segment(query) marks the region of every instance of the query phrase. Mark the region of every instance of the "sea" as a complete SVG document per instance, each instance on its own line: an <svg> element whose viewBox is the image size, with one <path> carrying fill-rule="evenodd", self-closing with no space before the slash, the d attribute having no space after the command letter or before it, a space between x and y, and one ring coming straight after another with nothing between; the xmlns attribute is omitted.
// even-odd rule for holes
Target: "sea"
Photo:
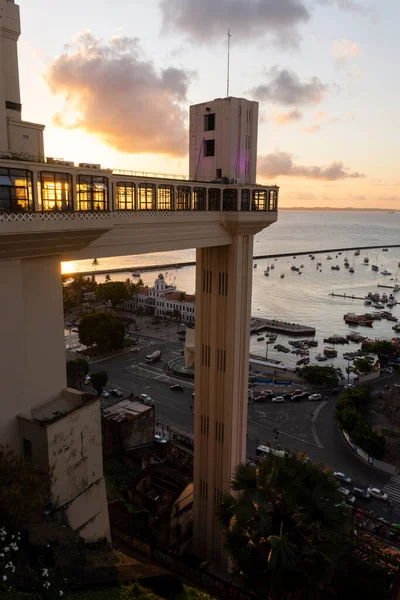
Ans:
<svg viewBox="0 0 400 600"><path fill-rule="evenodd" d="M386 252L381 250L389 244L400 244L400 212L370 211L325 211L285 210L279 212L278 222L255 236L254 256L292 252L292 256L273 259L257 259L253 271L252 304L252 316L281 320L315 327L318 347L310 350L311 363L315 363L315 355L322 352L328 344L322 341L333 334L342 335L355 331L371 338L382 338L389 339L397 335L392 329L394 322L385 320L374 321L372 328L346 325L343 319L344 313L353 312L360 314L377 310L363 305L364 301L351 296L363 298L369 291L389 294L391 290L378 287L378 284L392 286L400 279L400 248L393 248ZM130 276L135 265L151 265L195 261L195 250L178 251L112 258L95 257L99 260L99 270L127 267L127 272L110 273L112 280L124 280ZM257 336L252 336L250 346L251 353L261 357L280 361L289 368L293 368L300 357L275 350L271 344L268 349L264 341L257 341ZM191 266L162 272L169 283L188 293L195 293L195 267ZM326 254L317 254L314 261L307 255L297 256L298 252L312 253L324 249L379 245L379 250L363 250L358 257L353 252L331 253L332 260L327 260ZM351 342L347 345L335 345L339 357L320 364L331 364L345 368L348 364L342 353L356 350L361 346ZM63 273L93 270L90 260L63 263ZM142 272L141 277L146 285L153 285L158 272ZM279 334L276 343L288 346L289 336ZM344 266L345 257L356 271L352 274ZM400 304L389 310L400 319ZM264 274L264 270L274 264L267 278ZM379 266L379 272L371 271L371 264ZM302 274L291 270L292 265L299 267ZM106 275L96 275L97 281L103 281ZM391 273L388 277L380 273L385 269ZM366 256L369 260L369 266L363 264ZM331 270L333 265L338 265L340 270ZM322 263L321 269L316 267L317 261ZM331 296L332 292L346 297ZM400 291L397 295L400 303Z"/></svg>

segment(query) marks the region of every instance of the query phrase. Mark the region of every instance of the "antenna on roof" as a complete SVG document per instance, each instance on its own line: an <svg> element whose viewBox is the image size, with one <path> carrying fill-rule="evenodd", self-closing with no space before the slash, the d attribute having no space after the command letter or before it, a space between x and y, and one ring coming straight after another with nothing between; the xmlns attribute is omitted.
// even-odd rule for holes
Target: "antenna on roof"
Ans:
<svg viewBox="0 0 400 600"><path fill-rule="evenodd" d="M228 43L227 62L227 97L229 97L230 74L230 40L231 36L230 29L228 29L228 34L227 32L228 39Z"/></svg>

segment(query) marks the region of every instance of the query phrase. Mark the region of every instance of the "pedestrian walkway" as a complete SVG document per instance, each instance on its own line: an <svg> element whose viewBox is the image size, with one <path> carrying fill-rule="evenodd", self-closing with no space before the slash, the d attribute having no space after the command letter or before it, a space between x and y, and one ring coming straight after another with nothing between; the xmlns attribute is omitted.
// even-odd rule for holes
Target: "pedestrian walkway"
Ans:
<svg viewBox="0 0 400 600"><path fill-rule="evenodd" d="M388 496L391 501L398 507L400 507L400 476L392 475L387 483L383 488L383 490Z"/></svg>

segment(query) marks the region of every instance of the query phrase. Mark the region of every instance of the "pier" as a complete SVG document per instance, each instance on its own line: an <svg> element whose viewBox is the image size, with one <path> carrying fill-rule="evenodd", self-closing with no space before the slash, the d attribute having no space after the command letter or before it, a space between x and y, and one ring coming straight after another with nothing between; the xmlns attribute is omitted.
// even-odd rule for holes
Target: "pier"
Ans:
<svg viewBox="0 0 400 600"><path fill-rule="evenodd" d="M315 336L316 330L312 327L281 321L256 318L257 324L251 326L250 333L252 336L267 331L272 331L278 333L294 336Z"/></svg>
<svg viewBox="0 0 400 600"><path fill-rule="evenodd" d="M361 297L349 294L341 294L333 292L329 293L330 296L335 297L344 298L353 300L354 299L361 300L365 300L365 296ZM389 286L379 285L378 283L378 287L383 287L391 289L393 289L393 287ZM397 302L396 300L396 305L399 304L398 300Z"/></svg>

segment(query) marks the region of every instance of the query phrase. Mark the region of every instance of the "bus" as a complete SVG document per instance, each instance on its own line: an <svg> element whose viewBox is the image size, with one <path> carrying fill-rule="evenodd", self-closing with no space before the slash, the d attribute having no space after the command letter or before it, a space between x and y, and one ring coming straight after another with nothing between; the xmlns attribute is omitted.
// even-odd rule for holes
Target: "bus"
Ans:
<svg viewBox="0 0 400 600"><path fill-rule="evenodd" d="M268 456L266 455L271 454L279 458L284 458L285 454L286 456L286 451L281 450L277 450L263 445L259 445L256 450L256 456L259 457Z"/></svg>

